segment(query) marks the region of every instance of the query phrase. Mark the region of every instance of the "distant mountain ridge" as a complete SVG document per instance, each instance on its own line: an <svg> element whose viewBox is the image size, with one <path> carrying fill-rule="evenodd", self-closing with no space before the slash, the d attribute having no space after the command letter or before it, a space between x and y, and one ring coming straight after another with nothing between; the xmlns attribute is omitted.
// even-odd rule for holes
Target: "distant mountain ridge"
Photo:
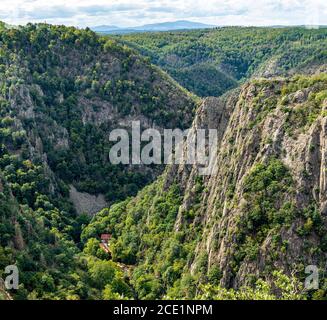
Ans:
<svg viewBox="0 0 327 320"><path fill-rule="evenodd" d="M136 27L122 28L116 26L108 25L103 25L92 27L90 28L96 32L110 34L115 33L121 34L125 33L144 32L151 32L155 31L159 32L177 30L191 30L198 29L213 28L217 26L212 25L184 20L179 20L179 21L159 23L153 24L148 24Z"/></svg>
<svg viewBox="0 0 327 320"><path fill-rule="evenodd" d="M93 28L91 28L93 31L98 32L103 32L110 31L119 30L120 28L116 26L112 25L101 25L97 26Z"/></svg>

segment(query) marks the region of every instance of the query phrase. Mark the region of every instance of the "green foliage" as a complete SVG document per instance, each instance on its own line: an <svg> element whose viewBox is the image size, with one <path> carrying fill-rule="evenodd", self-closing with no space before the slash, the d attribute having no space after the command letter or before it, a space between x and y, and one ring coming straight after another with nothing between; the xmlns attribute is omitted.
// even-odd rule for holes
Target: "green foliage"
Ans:
<svg viewBox="0 0 327 320"><path fill-rule="evenodd" d="M218 285L220 280L222 277L222 273L219 267L215 265L211 267L208 273L208 282L212 285Z"/></svg>
<svg viewBox="0 0 327 320"><path fill-rule="evenodd" d="M103 210L92 223L83 230L82 237L87 244L84 250L89 250L91 240L86 240L107 231L113 235L110 245L114 261L118 261L128 265L132 264L137 266L132 273L131 282L138 298L143 299L157 299L180 278L192 246L181 245L181 241L185 235L184 232L174 233L174 226L180 204L180 191L176 185L172 185L169 190L158 192L162 187L162 178L155 183L146 188L133 200L114 205L110 210Z"/></svg>
<svg viewBox="0 0 327 320"><path fill-rule="evenodd" d="M242 222L247 226L249 231L257 231L260 226L268 223L279 224L290 223L293 218L294 210L291 203L283 203L282 195L291 195L293 191L292 186L293 182L290 173L281 161L276 159L271 159L267 164L261 163L255 166L244 182L245 199L247 200L247 204L245 208L246 216L246 220ZM276 211L276 204L277 200L279 202L278 206L282 212L280 214L278 208Z"/></svg>
<svg viewBox="0 0 327 320"><path fill-rule="evenodd" d="M292 178L289 171L280 160L273 158L265 163L260 163L254 166L244 182L244 197L246 201L242 206L242 216L239 220L237 232L238 248L234 255L234 261L232 265L234 272L237 272L239 265L243 260L254 261L257 259L260 246L265 239L268 233L278 235L280 228L290 226L297 214L295 204L288 200L294 192Z"/></svg>
<svg viewBox="0 0 327 320"><path fill-rule="evenodd" d="M263 70L272 62L274 63L272 72L283 75L295 70L299 71L319 64L326 63L327 59L326 45L327 37L325 27L318 30L310 30L298 27L294 28L259 28L225 27L215 29L188 31L131 34L118 36L119 40L132 46L151 59L153 63L158 65L164 69L186 88L200 96L218 96L235 86L237 82L249 78L258 71Z"/></svg>
<svg viewBox="0 0 327 320"><path fill-rule="evenodd" d="M304 128L311 125L319 116L324 116L324 104L327 98L327 93L326 89L327 81L327 75L324 73L312 76L296 76L287 82L282 89L282 93L281 104L284 105L283 110L287 115L285 127L289 134L295 131L293 130ZM303 96L300 99L296 96Z"/></svg>
<svg viewBox="0 0 327 320"><path fill-rule="evenodd" d="M195 102L187 92L177 87L174 82L128 48L98 37L91 31L43 24L29 25L13 29L0 28L0 246L0 267L1 273L7 265L16 264L20 272L20 288L12 295L17 299L83 299L133 297L125 278L125 272L116 264L107 260L109 256L100 249L97 232L87 243L82 254L79 249L81 229L90 222L88 217L77 215L68 199L68 184L74 183L81 189L92 193L105 192L109 201L116 201L136 192L155 177L155 172L132 171L128 168L110 166L108 162L108 133L125 115L146 117L160 125L174 126L187 126L191 121ZM103 109L112 111L117 118L108 121L101 114ZM135 252L124 254L134 259ZM108 61L115 61L116 65L112 68ZM183 116L186 109L189 120ZM168 107L169 113L162 114Z"/></svg>
<svg viewBox="0 0 327 320"><path fill-rule="evenodd" d="M288 277L280 271L273 272L273 278L271 282L259 280L254 287L243 287L238 290L229 289L222 288L218 286L214 286L209 284L200 286L200 292L196 298L206 300L306 300L306 296L302 293L303 289L301 284L295 277Z"/></svg>
<svg viewBox="0 0 327 320"><path fill-rule="evenodd" d="M0 136L5 140L5 144L20 147L26 136L39 135L51 169L67 184L74 184L78 190L96 194L103 193L109 202L123 200L128 196L133 195L156 177L163 168L144 170L127 166L112 166L107 157L111 146L108 137L111 130L117 128L125 117L146 118L160 126L175 128L186 128L191 124L193 113L197 103L195 98L179 86L171 79L131 49L112 40L99 37L88 29L84 30L44 24L29 24L24 27L0 30L0 40L2 51L0 57L0 98L3 116L0 129ZM33 116L19 116L22 126L14 117L26 108L26 100Z"/></svg>

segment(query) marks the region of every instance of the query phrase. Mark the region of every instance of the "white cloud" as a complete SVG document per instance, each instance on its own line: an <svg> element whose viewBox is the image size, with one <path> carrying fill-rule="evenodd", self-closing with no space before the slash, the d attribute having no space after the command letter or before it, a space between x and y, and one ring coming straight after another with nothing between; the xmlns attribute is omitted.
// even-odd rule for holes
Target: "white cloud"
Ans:
<svg viewBox="0 0 327 320"><path fill-rule="evenodd" d="M169 21L184 19L220 25L283 25L306 24L327 24L327 2L323 0L207 0L133 0L56 0L52 2L44 0L0 0L0 19L10 24L24 24L28 22L41 22L46 21L50 23L76 25L84 27L105 24L124 26L132 26L149 23Z"/></svg>

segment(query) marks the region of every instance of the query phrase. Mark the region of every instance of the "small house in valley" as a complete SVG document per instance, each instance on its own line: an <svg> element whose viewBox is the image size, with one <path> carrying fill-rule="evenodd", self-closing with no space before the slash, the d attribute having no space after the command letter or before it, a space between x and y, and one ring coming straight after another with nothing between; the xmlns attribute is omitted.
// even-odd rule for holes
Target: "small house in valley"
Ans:
<svg viewBox="0 0 327 320"><path fill-rule="evenodd" d="M108 244L108 243L112 236L109 234L102 234L101 237L101 242L104 243Z"/></svg>

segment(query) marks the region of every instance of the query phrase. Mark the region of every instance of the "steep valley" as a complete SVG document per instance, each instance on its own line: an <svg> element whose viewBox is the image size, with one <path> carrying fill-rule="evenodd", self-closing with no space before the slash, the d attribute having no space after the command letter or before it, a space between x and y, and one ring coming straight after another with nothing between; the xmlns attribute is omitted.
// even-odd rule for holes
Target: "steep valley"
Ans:
<svg viewBox="0 0 327 320"><path fill-rule="evenodd" d="M318 299L326 299L327 282L321 277L319 290L307 292L303 287L306 266L313 265L325 272L327 253L327 116L326 29L315 30L254 28L183 32L126 36L123 41L114 37L100 37L91 31L44 24L13 28L0 24L0 279L5 277L4 268L14 263L20 271L20 286L9 295L15 299ZM109 131L118 128L130 129L133 120L139 120L143 129L190 128L189 135L196 135L199 129L215 129L218 133L218 148L214 156L214 172L206 177L200 174L201 166L188 164L151 166L112 165L107 157L112 144L108 140ZM197 50L186 49L192 70L192 81L213 84L208 90L199 90L174 77L195 94L189 92L169 76L186 70L173 64L167 68L157 61L151 60L167 71L169 75L136 51L132 39L138 38L138 49L143 55L151 41L170 41L171 45L181 36L190 47L189 38L208 39L211 53L216 59L199 59ZM221 63L212 78L207 77L209 60ZM107 246L100 245L102 235L109 238ZM243 53L234 47L244 48L246 54L241 62L238 58ZM217 48L220 42L227 43L223 52ZM7 295L0 286L0 299ZM253 62L246 59L255 55Z"/></svg>
<svg viewBox="0 0 327 320"><path fill-rule="evenodd" d="M91 218L84 214L95 214L94 207L100 209L109 204L133 195L162 172L163 167L127 166L113 166L109 161L109 132L117 127L129 129L132 121L139 120L142 128L157 127L189 127L199 100L179 86L164 73L128 48L120 46L114 41L101 38L91 31L57 26L30 24L26 27L10 28L0 24L1 53L0 58L1 149L0 156L1 179L0 270L3 274L5 266L16 263L21 272L21 286L16 298L65 298L70 295L68 287L84 282L73 275L80 269L86 269L76 256L80 252L79 236L82 228ZM77 296L87 298L93 295L76 287L72 292L79 292ZM92 206L85 206L85 199L102 199ZM85 282L82 287L89 287Z"/></svg>
<svg viewBox="0 0 327 320"><path fill-rule="evenodd" d="M300 279L304 278L307 265L318 265L323 271L326 263L326 116L326 73L313 76L300 76L290 79L255 80L221 98L211 98L206 100L198 111L193 126L193 132L200 128L219 129L219 148L216 157L217 172L209 177L199 176L199 166L170 166L157 182L144 190L134 199L115 206L99 214L97 221L83 231L83 237L93 237L92 232L111 232L114 237L112 243L114 260L138 265L134 275L134 285L138 286L140 280L153 282L152 291L140 291L141 298L154 298L163 293L173 298L193 298L201 293L199 286L208 283L234 289L255 284L261 278L272 282L276 272L281 270L290 277L295 275ZM324 289L319 292L324 296Z"/></svg>
<svg viewBox="0 0 327 320"><path fill-rule="evenodd" d="M316 69L326 70L326 28L311 29L300 27L267 28L249 27L221 27L217 28L191 31L159 32L148 35L144 33L122 35L117 37L122 42L134 48L147 57L154 63L165 70L184 87L201 97L214 96L219 96L231 89L237 87L251 77L289 76L298 73L314 73Z"/></svg>

